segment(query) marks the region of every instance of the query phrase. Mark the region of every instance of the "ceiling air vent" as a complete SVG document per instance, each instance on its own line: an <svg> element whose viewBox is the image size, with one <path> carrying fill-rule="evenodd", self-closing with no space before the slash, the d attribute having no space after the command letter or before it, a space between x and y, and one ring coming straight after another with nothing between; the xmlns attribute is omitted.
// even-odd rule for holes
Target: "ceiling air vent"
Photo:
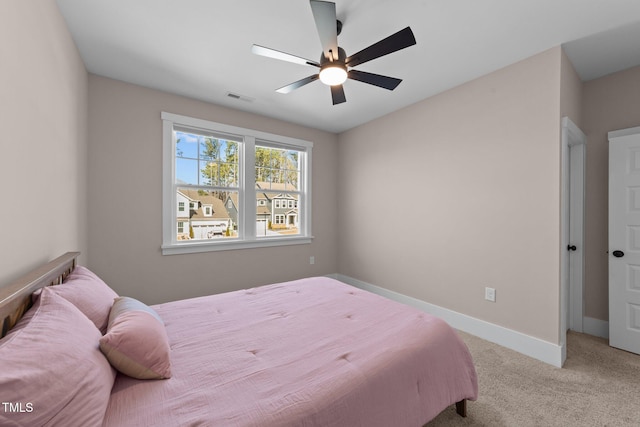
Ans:
<svg viewBox="0 0 640 427"><path fill-rule="evenodd" d="M227 95L227 97L237 100L241 100L247 102L253 102L254 100L255 99L245 96L230 92L228 92Z"/></svg>

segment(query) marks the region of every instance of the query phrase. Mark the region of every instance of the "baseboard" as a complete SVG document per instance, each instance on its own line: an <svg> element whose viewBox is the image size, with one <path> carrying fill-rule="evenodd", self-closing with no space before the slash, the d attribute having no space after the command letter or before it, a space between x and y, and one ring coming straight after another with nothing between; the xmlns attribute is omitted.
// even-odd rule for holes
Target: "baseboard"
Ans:
<svg viewBox="0 0 640 427"><path fill-rule="evenodd" d="M586 334L592 335L607 339L609 338L609 322L598 319L588 317L584 316L583 319L583 332Z"/></svg>
<svg viewBox="0 0 640 427"><path fill-rule="evenodd" d="M440 317L454 328L526 355L557 367L562 367L562 360L563 346L555 344L497 325L435 305L383 288L340 274L332 274L331 277L353 286L417 308L427 313Z"/></svg>

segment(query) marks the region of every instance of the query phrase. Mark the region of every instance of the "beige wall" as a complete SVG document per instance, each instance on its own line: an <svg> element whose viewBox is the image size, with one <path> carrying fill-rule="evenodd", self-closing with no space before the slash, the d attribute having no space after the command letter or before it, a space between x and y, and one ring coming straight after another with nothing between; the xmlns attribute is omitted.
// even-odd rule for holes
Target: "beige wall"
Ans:
<svg viewBox="0 0 640 427"><path fill-rule="evenodd" d="M106 280L117 292L153 303L238 289L313 275L329 274L337 272L337 210L336 205L337 135L295 125L101 77L90 75L89 82L90 103L89 114L90 143L89 152L89 251L91 255L90 268ZM313 141L313 233L315 237L312 244L182 255L163 256L160 251L162 226L161 222L162 132L161 111L169 112L306 140ZM308 263L312 254L316 259L314 266Z"/></svg>
<svg viewBox="0 0 640 427"><path fill-rule="evenodd" d="M341 134L339 146L339 273L555 343L559 341L559 282L560 98L561 48L555 48ZM485 285L497 289L497 301L493 303L484 300Z"/></svg>
<svg viewBox="0 0 640 427"><path fill-rule="evenodd" d="M54 1L1 0L0 8L0 126L2 130L0 164L0 181L2 185L2 206L0 210L1 236L3 243L0 255L0 286L6 285L32 268L70 250L82 250L86 261L87 238L86 227L86 176L88 76L79 54Z"/></svg>
<svg viewBox="0 0 640 427"><path fill-rule="evenodd" d="M586 224L585 243L585 316L608 321L608 145L607 132L614 130L640 126L640 67L636 67L591 81L583 84L582 123L581 127L587 138L586 168L587 172L586 185L586 205L585 220Z"/></svg>
<svg viewBox="0 0 640 427"><path fill-rule="evenodd" d="M582 83L579 76L566 54L562 50L561 57L561 69L560 92L560 107L561 117L567 116L579 127L581 126L582 112Z"/></svg>

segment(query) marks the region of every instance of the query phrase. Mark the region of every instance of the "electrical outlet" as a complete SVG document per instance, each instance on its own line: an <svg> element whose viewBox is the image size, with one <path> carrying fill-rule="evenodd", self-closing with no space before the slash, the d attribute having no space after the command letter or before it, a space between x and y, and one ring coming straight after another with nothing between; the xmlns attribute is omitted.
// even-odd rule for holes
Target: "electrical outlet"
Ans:
<svg viewBox="0 0 640 427"><path fill-rule="evenodd" d="M485 288L485 299L489 301L494 302L496 301L496 291L494 288L486 287Z"/></svg>
<svg viewBox="0 0 640 427"><path fill-rule="evenodd" d="M309 260L309 264L312 265L316 264L315 263L315 258L314 256L310 256Z"/></svg>

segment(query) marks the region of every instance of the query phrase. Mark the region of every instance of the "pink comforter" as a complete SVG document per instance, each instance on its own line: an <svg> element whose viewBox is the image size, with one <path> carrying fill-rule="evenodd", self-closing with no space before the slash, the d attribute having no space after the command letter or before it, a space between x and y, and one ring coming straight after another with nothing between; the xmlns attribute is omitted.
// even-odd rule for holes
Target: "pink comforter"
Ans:
<svg viewBox="0 0 640 427"><path fill-rule="evenodd" d="M466 346L444 321L412 308L325 277L318 277L217 295L173 302L153 306L165 322L171 345L173 378L166 380L136 380L119 374L113 389L104 424L110 426L421 426L450 405L465 398L476 400L477 382L475 369Z"/></svg>

